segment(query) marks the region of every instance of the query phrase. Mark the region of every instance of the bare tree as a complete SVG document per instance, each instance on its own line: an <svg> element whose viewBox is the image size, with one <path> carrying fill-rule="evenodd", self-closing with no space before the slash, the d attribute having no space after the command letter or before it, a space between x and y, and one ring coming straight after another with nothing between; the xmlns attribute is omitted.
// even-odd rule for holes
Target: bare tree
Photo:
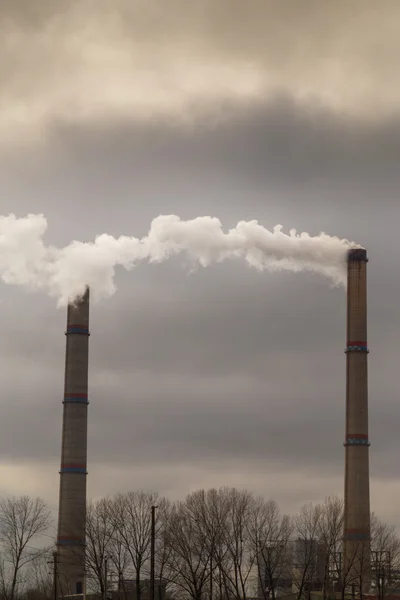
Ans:
<svg viewBox="0 0 400 600"><path fill-rule="evenodd" d="M273 536L287 547L292 529L290 519L286 516L281 518L275 504L256 501L250 492L227 488L196 491L188 496L185 502L174 505L170 518L170 526L167 531L170 549L167 561L167 570L170 580L180 592L194 600L217 597L221 600L229 598L244 599L258 590L251 590L251 585L257 588L260 544L267 560L267 541ZM290 569L284 550L276 548L274 554L269 550L269 568L277 572ZM279 563L284 559L285 566Z"/></svg>
<svg viewBox="0 0 400 600"><path fill-rule="evenodd" d="M294 551L294 583L297 590L297 598L310 598L311 591L322 587L321 576L320 554L321 550L319 541L319 537L323 512L321 505L315 505L310 504L304 506L295 518L295 523L296 537Z"/></svg>
<svg viewBox="0 0 400 600"><path fill-rule="evenodd" d="M259 497L255 503L251 518L250 533L257 560L258 582L258 589L264 598L275 599L278 592L283 592L291 587L292 581L292 546L290 542L293 530L293 523L288 515L281 515L277 504L274 500L266 501Z"/></svg>
<svg viewBox="0 0 400 600"><path fill-rule="evenodd" d="M39 551L29 545L36 536L43 533L48 529L50 522L50 513L44 501L39 498L33 499L27 496L16 498L0 499L0 542L3 548L3 561L0 567L0 578L3 595L7 600L14 600L22 569L41 553L45 554L45 549Z"/></svg>
<svg viewBox="0 0 400 600"><path fill-rule="evenodd" d="M87 507L86 526L86 564L87 576L95 591L100 591L102 595L104 591L104 571L105 559L110 553L110 543L115 531L115 526L112 518L112 501L108 498L104 498L96 502L89 502Z"/></svg>
<svg viewBox="0 0 400 600"><path fill-rule="evenodd" d="M113 512L112 517L114 529L119 533L120 538L123 542L129 554L134 570L136 583L137 599L141 600L141 581L143 572L149 560L150 554L151 532L151 506L157 504L158 497L155 493L140 491L117 495L113 503Z"/></svg>
<svg viewBox="0 0 400 600"><path fill-rule="evenodd" d="M166 563L171 581L177 590L195 600L202 600L207 588L207 584L209 576L209 560L210 556L208 539L198 510L198 499L195 494L187 497L186 501L177 503L172 506L169 517L170 525L166 531L166 543L169 548Z"/></svg>
<svg viewBox="0 0 400 600"><path fill-rule="evenodd" d="M231 488L220 488L219 490L213 489L206 491L202 490L191 495L189 507L196 519L205 540L208 557L207 565L208 577L208 590L210 600L213 598L214 590L217 589L219 599L236 594L240 586L240 571L243 576L242 563L234 560L237 547L234 540L235 528L238 524L234 518L233 513L237 491ZM240 539L247 544L248 536L243 534ZM246 519L242 519L243 527Z"/></svg>
<svg viewBox="0 0 400 600"><path fill-rule="evenodd" d="M381 521L376 515L371 514L371 563L373 575L373 580L378 598L383 600L390 585L392 594L399 588L398 578L395 574L399 572L400 564L400 539L395 528Z"/></svg>
<svg viewBox="0 0 400 600"><path fill-rule="evenodd" d="M231 488L220 488L219 490L211 489L206 492L198 492L201 509L201 513L200 520L208 541L209 563L209 594L210 600L212 600L215 588L218 590L218 598L228 597L230 588L230 582L227 574L231 574L230 571L231 557L229 549L229 545L230 539L227 535L228 529L228 518L231 501L230 495L231 493Z"/></svg>
<svg viewBox="0 0 400 600"><path fill-rule="evenodd" d="M250 516L254 500L250 493L229 488L201 490L189 495L184 503L177 505L173 513L173 528L170 534L172 549L170 560L170 571L175 575L174 582L194 600L207 596L212 599L217 588L220 600L230 597L247 598L249 580L254 571L256 559L249 533Z"/></svg>
<svg viewBox="0 0 400 600"><path fill-rule="evenodd" d="M335 581L338 585L341 577L342 547L343 530L344 522L344 503L342 499L337 497L328 497L320 507L321 513L319 524L319 540L320 548L319 557L322 562L321 569L323 573L322 589L324 599L333 591L333 585Z"/></svg>
<svg viewBox="0 0 400 600"><path fill-rule="evenodd" d="M53 581L52 576L49 570L49 562L51 562L52 556L51 552L47 552L46 554L41 554L32 560L29 566L26 578L27 584L27 588L23 596L23 600L51 600L53 596Z"/></svg>
<svg viewBox="0 0 400 600"><path fill-rule="evenodd" d="M172 503L168 500L163 498L158 501L158 509L156 513L155 549L155 577L157 582L158 600L162 600L163 585L167 591L173 589L174 575L169 568L169 564L173 550L172 546L169 542L171 524L172 508Z"/></svg>
<svg viewBox="0 0 400 600"><path fill-rule="evenodd" d="M251 542L249 527L251 514L254 508L254 498L249 492L232 489L226 491L228 500L228 510L224 524L225 524L224 537L227 549L227 556L228 560L225 560L224 571L224 578L227 588L227 595L245 600L248 596L248 586L250 578L257 564L257 553Z"/></svg>
<svg viewBox="0 0 400 600"><path fill-rule="evenodd" d="M118 529L115 529L108 545L108 555L116 571L118 584L119 598L123 598L126 600L127 596L127 591L125 583L128 570L131 565L131 560L129 550L126 545L124 539L121 535Z"/></svg>

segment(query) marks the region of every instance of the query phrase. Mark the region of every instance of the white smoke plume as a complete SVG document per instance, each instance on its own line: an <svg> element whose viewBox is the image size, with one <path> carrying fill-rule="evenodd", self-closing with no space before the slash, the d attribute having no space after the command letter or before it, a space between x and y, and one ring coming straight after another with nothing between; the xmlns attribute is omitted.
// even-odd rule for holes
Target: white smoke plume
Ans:
<svg viewBox="0 0 400 600"><path fill-rule="evenodd" d="M183 253L192 261L205 267L214 262L220 262L229 258L243 259L252 267L260 271L311 271L327 277L336 285L346 284L346 253L350 247L360 247L355 243L322 233L315 236L290 230L287 235L279 224L270 231L254 221L241 221L233 228L225 232L219 219L207 216L184 221L175 215L160 215L152 221L148 235L142 238L123 236L116 238L107 234L98 235L93 242L74 241L62 248L46 245L43 239L48 225L45 216L30 214L20 219L11 214L7 216L0 216L0 277L5 283L23 286L35 290L42 290L58 300L58 305L63 306L84 292L87 284L95 301L110 296L117 290L114 281L115 267L121 266L130 271L139 261L162 262L173 256Z"/></svg>

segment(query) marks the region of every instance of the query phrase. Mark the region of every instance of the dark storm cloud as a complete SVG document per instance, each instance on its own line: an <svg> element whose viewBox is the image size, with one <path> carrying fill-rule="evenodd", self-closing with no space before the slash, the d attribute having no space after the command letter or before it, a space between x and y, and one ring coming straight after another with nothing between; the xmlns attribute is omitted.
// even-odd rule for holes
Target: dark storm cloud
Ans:
<svg viewBox="0 0 400 600"><path fill-rule="evenodd" d="M181 0L142 0L133 4L125 0L105 1L57 2L43 1L33 4L25 0L1 1L0 95L2 144L11 144L34 136L36 141L44 139L54 119L62 119L69 123L152 120L161 116L187 123L196 115L207 112L217 119L225 101L244 102L274 97L276 93L287 93L306 105L310 99L336 110L374 119L397 111L400 89L396 60L400 44L396 25L400 16L400 7L395 0L387 0L379 5L372 1L325 3L307 0L290 3L254 0L250 4L235 0L208 0L198 3Z"/></svg>
<svg viewBox="0 0 400 600"><path fill-rule="evenodd" d="M97 169L99 159L123 175L130 168L141 167L146 178L150 171L166 177L170 171L180 168L181 178L172 178L171 185L177 185L185 181L184 175L196 176L200 169L209 178L218 179L218 175L238 178L251 192L254 187L279 184L284 180L287 185L306 187L309 194L334 180L339 190L356 182L357 187L383 184L394 185L391 179L397 172L397 155L400 150L400 120L396 117L382 119L380 123L359 123L344 115L338 115L311 102L307 107L298 104L288 95L282 95L271 103L255 102L239 108L231 103L225 105L226 112L231 118L219 124L205 119L198 128L183 131L173 123L158 123L154 125L136 124L110 127L107 122L97 127L54 127L54 142L61 138L64 153L68 147L71 155L87 153L88 168L106 181L108 173L98 174ZM96 155L92 151L95 145L100 146ZM208 152L212 142L213 152Z"/></svg>
<svg viewBox="0 0 400 600"><path fill-rule="evenodd" d="M24 152L24 162L3 156L3 180L8 187L4 199L6 211L10 208L15 190L23 182L32 189L32 194L20 200L21 210L30 210L33 200L37 210L51 209L47 196L71 206L71 218L75 207L70 196L82 199L88 211L95 205L97 216L107 222L109 233L120 234L123 214L125 215L123 233L145 234L155 213L180 211L182 217L195 217L200 212L218 214L230 225L240 218L258 218L266 224L275 219L317 232L322 228L329 230L331 220L340 208L343 216L338 234L350 237L356 235L363 216L358 210L359 206L369 207L378 221L383 214L377 203L380 197L389 205L396 203L400 176L397 165L400 141L400 121L395 118L385 120L379 125L359 124L325 110L300 107L286 97L280 102L267 105L250 105L244 110L230 108L231 120L217 126L206 123L190 131L160 123L152 126L127 124L118 128L106 123L100 128L84 127L59 127L55 130L51 155L37 151L34 156ZM77 234L87 239L98 233L97 223L89 218L80 231L78 220L71 226L77 228ZM118 210L109 214L110 202L118 202ZM374 220L369 220L362 228L374 226ZM135 223L128 221L135 210Z"/></svg>

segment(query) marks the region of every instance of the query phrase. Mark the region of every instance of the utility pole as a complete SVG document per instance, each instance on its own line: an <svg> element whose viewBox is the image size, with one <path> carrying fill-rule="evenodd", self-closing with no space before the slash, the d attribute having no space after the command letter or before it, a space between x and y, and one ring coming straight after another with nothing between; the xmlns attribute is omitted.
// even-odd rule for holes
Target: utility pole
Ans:
<svg viewBox="0 0 400 600"><path fill-rule="evenodd" d="M118 600L121 600L122 582L122 572L120 569L118 572ZM116 565L117 567L117 564Z"/></svg>
<svg viewBox="0 0 400 600"><path fill-rule="evenodd" d="M50 561L46 564L52 564L53 566L53 600L57 600L58 592L57 588L58 572L58 556L57 551L53 551L53 561Z"/></svg>
<svg viewBox="0 0 400 600"><path fill-rule="evenodd" d="M213 548L212 546L210 557L210 600L212 600L213 596Z"/></svg>
<svg viewBox="0 0 400 600"><path fill-rule="evenodd" d="M105 557L104 562L104 585L103 596L103 600L107 600L107 596L108 580L108 559L109 558Z"/></svg>
<svg viewBox="0 0 400 600"><path fill-rule="evenodd" d="M150 580L150 600L155 600L155 512L158 507L153 505L151 508L151 549Z"/></svg>

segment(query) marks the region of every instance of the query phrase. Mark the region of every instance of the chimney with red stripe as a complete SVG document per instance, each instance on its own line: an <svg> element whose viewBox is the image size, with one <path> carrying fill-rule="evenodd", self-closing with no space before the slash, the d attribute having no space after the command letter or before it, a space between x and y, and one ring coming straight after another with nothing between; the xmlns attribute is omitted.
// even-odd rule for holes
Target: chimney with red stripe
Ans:
<svg viewBox="0 0 400 600"><path fill-rule="evenodd" d="M365 249L351 249L348 254L347 321L347 339L346 358L347 366L346 389L346 428L345 451L345 495L344 540L343 582L346 587L354 585L360 593L360 585L364 592L368 589L370 580L370 507L369 471L368 402L368 383L367 360L368 355L367 334L367 280L366 275L368 258Z"/></svg>
<svg viewBox="0 0 400 600"><path fill-rule="evenodd" d="M84 581L86 511L87 443L88 385L89 314L89 288L84 295L68 306L66 341L65 379L63 405L62 447L61 456L60 479L59 512L57 546L59 582L58 596L83 593Z"/></svg>

